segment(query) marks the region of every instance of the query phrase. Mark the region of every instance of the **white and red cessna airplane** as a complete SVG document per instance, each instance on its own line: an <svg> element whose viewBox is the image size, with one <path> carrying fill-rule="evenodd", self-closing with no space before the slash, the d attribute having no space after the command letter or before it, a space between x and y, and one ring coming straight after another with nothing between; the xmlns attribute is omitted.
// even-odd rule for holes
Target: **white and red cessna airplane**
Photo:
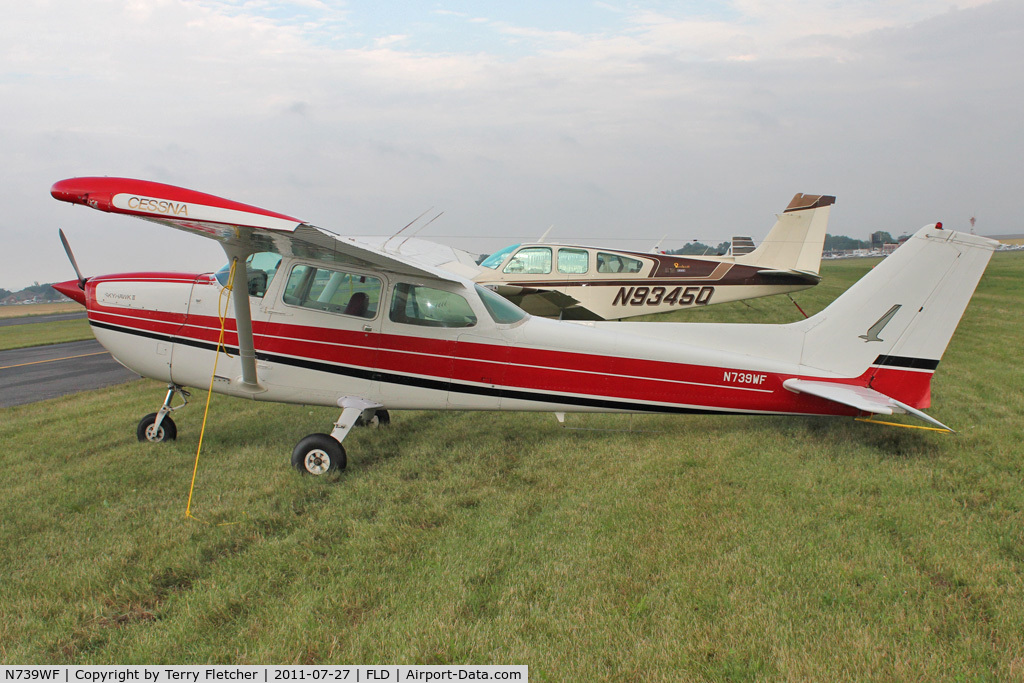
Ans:
<svg viewBox="0 0 1024 683"><path fill-rule="evenodd" d="M920 410L930 405L930 380L997 243L929 224L819 314L792 324L569 322L533 317L484 287L425 262L339 237L294 218L198 192L153 182L115 178L78 178L56 182L50 193L59 200L154 221L221 242L230 264L215 274L132 273L82 278L57 285L57 289L85 305L94 334L116 359L141 375L169 383L163 407L142 419L137 431L140 440L159 441L176 438L171 399L185 387L212 386L215 392L257 400L335 406L342 412L331 433L305 436L293 450L292 464L303 473L320 474L346 467L343 440L357 420L387 419L386 409L502 410L568 412L781 414L812 415L909 414L948 431L947 427ZM217 350L223 326L227 351Z"/></svg>

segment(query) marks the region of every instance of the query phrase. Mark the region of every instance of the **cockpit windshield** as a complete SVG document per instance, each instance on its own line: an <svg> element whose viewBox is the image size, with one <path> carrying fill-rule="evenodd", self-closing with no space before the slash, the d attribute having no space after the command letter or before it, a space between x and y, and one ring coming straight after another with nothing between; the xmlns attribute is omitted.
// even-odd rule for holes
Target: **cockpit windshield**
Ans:
<svg viewBox="0 0 1024 683"><path fill-rule="evenodd" d="M521 244L514 244L492 254L483 261L482 261L480 265L490 269L495 270L502 264L509 254L518 248Z"/></svg>
<svg viewBox="0 0 1024 683"><path fill-rule="evenodd" d="M264 296L281 262L281 255L273 252L260 252L250 255L246 262L246 270L248 275L247 288L250 296L259 297ZM227 286L231 267L230 261L214 274L221 286ZM236 273L236 277L240 279L240 275Z"/></svg>
<svg viewBox="0 0 1024 683"><path fill-rule="evenodd" d="M512 324L526 318L528 314L523 310L503 297L491 290L476 284L475 288L489 314L496 324Z"/></svg>

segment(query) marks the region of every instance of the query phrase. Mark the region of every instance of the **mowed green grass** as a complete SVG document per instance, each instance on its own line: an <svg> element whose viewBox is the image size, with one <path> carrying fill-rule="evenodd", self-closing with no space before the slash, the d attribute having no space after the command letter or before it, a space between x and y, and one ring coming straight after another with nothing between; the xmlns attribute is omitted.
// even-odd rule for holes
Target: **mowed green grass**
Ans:
<svg viewBox="0 0 1024 683"><path fill-rule="evenodd" d="M0 351L92 339L93 335L88 320L84 319L49 322L32 323L20 325L0 326Z"/></svg>
<svg viewBox="0 0 1024 683"><path fill-rule="evenodd" d="M179 441L155 446L135 442L135 423L162 401L163 386L146 381L0 412L0 449L5 485L0 507L0 660L4 663L527 663L532 681L1021 680L1024 676L1024 372L1021 367L1024 255L996 254L935 377L931 413L960 432L948 435L823 418L679 416L570 416L565 430L550 415L417 412L394 413L391 428L355 430L346 441L350 468L338 477L301 478L287 465L292 446L307 433L329 430L337 411L213 397L193 502L194 520L183 517L202 416L201 392L177 415ZM801 316L786 297L773 298L694 311L688 319L781 322ZM794 297L808 313L818 310L872 265L866 261L826 263L822 285Z"/></svg>
<svg viewBox="0 0 1024 683"><path fill-rule="evenodd" d="M0 351L91 339L93 338L88 322L85 318L78 320L47 322L0 326ZM61 313L70 313L84 311L82 306L73 302L38 304L0 307L0 319L17 318L30 318Z"/></svg>

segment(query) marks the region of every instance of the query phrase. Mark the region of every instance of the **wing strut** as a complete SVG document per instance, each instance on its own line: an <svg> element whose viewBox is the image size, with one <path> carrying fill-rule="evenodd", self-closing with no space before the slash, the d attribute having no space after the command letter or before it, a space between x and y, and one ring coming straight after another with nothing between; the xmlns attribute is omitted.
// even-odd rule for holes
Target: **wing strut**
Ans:
<svg viewBox="0 0 1024 683"><path fill-rule="evenodd" d="M229 259L235 261L235 276L231 292L235 315L243 388L252 391L264 391L259 385L256 371L253 332L248 287L248 278L246 260L252 252L226 243L221 243Z"/></svg>

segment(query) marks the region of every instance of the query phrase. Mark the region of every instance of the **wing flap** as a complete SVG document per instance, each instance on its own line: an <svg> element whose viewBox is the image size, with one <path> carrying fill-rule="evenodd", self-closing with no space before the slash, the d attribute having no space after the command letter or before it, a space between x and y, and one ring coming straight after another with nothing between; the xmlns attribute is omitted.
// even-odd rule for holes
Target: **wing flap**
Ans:
<svg viewBox="0 0 1024 683"><path fill-rule="evenodd" d="M804 393L855 408L864 412L883 415L902 414L909 414L949 432L955 431L923 412L897 400L868 387L830 382L821 382L796 378L791 378L783 382L784 388L795 393Z"/></svg>

